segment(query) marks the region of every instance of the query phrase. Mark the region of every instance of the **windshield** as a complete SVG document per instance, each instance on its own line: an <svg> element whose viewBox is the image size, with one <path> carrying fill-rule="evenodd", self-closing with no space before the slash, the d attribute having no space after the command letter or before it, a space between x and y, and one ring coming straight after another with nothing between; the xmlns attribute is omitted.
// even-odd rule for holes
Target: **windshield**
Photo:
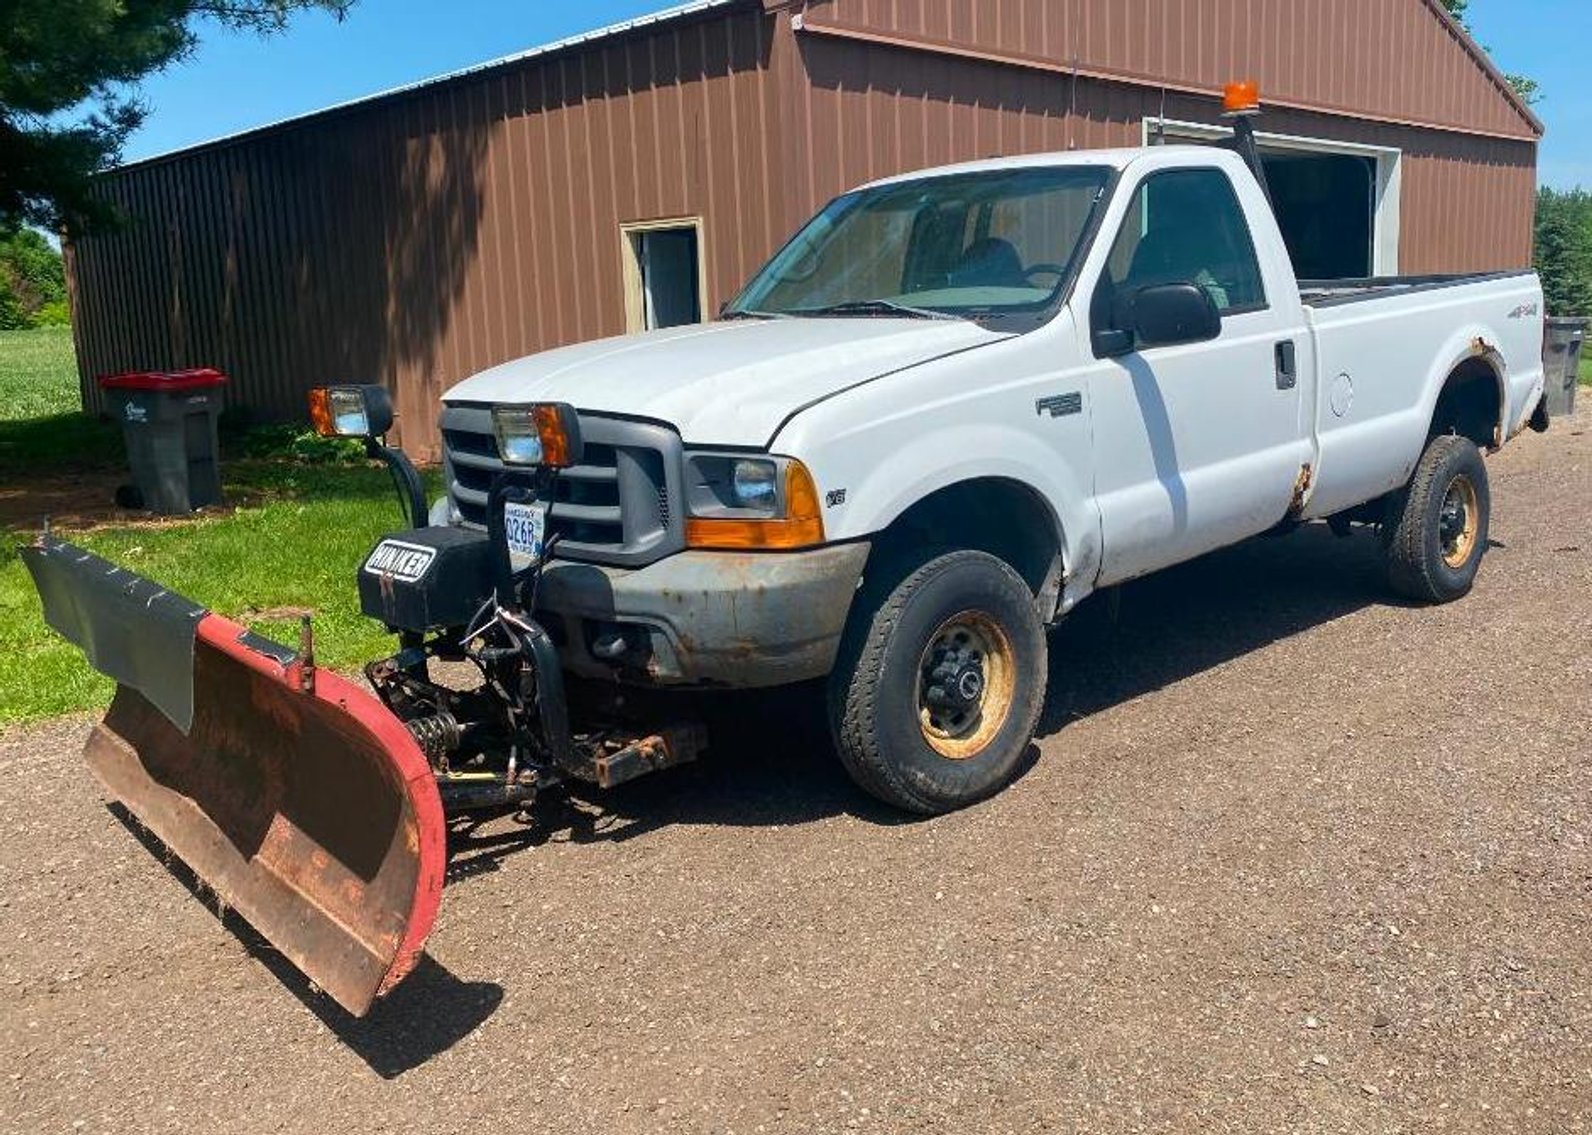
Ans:
<svg viewBox="0 0 1592 1135"><path fill-rule="evenodd" d="M725 314L748 316L894 315L927 318L963 318L1035 311L1048 307L1068 280L1083 237L1110 175L1104 166L1019 168L924 178L856 191L832 201L758 274Z"/></svg>

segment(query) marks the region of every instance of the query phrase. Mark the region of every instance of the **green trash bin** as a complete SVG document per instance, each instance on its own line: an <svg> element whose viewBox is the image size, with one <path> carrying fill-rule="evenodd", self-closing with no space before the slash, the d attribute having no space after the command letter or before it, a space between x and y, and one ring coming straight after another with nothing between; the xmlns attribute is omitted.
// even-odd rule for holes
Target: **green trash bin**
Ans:
<svg viewBox="0 0 1592 1135"><path fill-rule="evenodd" d="M1544 345L1545 391L1544 398L1550 419L1573 415L1578 384L1580 363L1589 320L1582 318L1547 318Z"/></svg>
<svg viewBox="0 0 1592 1135"><path fill-rule="evenodd" d="M110 411L122 424L138 504L161 515L180 515L221 501L218 425L226 376L211 367L172 372L130 372L98 378Z"/></svg>

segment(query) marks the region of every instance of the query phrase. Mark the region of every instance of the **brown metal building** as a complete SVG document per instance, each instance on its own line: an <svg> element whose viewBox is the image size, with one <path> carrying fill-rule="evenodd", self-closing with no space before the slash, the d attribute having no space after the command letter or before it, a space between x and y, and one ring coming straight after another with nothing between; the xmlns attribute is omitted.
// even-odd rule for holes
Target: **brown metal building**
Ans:
<svg viewBox="0 0 1592 1135"><path fill-rule="evenodd" d="M136 367L220 366L234 377L231 397L266 417L301 417L305 389L329 381L385 381L397 394L402 441L415 454L433 454L437 396L453 382L496 363L551 346L709 315L821 203L853 185L902 170L993 155L1213 138L1222 82L1252 76L1266 95L1267 164L1296 265L1306 277L1499 269L1529 264L1539 122L1435 0L700 0L652 16L470 70L114 170L102 185L133 221L124 231L74 243L67 258L85 404L98 409L94 375Z"/></svg>

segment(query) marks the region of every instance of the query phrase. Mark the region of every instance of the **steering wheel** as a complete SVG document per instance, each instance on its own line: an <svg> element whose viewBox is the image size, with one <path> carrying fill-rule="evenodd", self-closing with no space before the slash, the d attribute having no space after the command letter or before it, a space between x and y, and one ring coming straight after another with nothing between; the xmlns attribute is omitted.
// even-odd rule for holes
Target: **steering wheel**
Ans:
<svg viewBox="0 0 1592 1135"><path fill-rule="evenodd" d="M1058 280L1065 275L1067 271L1066 267L1061 265L1041 262L1027 267L1023 272L1024 278L1029 279L1037 275L1054 275Z"/></svg>

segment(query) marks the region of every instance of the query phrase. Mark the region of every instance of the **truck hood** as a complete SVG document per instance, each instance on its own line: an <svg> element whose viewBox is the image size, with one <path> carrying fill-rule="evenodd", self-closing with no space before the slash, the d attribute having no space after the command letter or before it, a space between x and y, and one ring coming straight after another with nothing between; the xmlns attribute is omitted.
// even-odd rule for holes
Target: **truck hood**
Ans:
<svg viewBox="0 0 1592 1135"><path fill-rule="evenodd" d="M444 394L444 401L486 403L562 401L588 412L606 412L653 419L676 426L687 444L768 445L786 418L814 402L865 381L1010 337L967 321L850 317L716 322L612 338L556 349L497 366L458 384Z"/></svg>

